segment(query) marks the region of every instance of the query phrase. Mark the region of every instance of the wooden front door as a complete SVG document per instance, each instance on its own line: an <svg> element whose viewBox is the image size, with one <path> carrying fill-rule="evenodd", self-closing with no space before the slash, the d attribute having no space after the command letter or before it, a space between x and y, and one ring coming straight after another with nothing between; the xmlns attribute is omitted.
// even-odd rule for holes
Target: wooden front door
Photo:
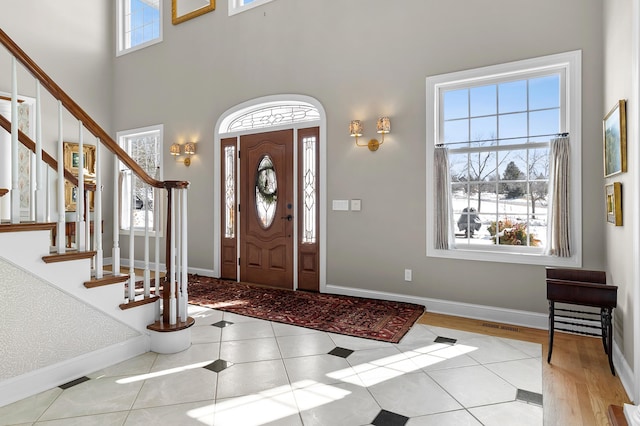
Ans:
<svg viewBox="0 0 640 426"><path fill-rule="evenodd" d="M293 130L240 136L240 280L244 281L289 289L293 289L293 229L294 225L293 174Z"/></svg>

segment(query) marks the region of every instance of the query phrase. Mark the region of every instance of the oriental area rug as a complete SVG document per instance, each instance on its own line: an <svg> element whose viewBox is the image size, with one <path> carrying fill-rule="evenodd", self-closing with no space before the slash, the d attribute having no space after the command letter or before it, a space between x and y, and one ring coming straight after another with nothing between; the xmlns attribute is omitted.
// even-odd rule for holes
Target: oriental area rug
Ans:
<svg viewBox="0 0 640 426"><path fill-rule="evenodd" d="M232 313L329 332L382 341L397 343L424 312L424 306L415 304L346 296L277 289L189 274L189 303Z"/></svg>

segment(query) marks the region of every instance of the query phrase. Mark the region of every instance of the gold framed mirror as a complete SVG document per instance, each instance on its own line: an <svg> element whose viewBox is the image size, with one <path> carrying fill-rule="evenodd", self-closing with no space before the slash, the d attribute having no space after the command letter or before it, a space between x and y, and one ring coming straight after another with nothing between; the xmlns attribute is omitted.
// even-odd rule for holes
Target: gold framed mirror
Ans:
<svg viewBox="0 0 640 426"><path fill-rule="evenodd" d="M172 0L172 23L175 25L209 12L215 10L215 0Z"/></svg>

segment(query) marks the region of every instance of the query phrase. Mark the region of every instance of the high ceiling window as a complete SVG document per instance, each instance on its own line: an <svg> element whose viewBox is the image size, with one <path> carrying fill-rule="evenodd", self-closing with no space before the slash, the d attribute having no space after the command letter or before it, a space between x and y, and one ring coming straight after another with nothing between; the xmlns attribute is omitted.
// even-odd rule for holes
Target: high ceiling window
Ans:
<svg viewBox="0 0 640 426"><path fill-rule="evenodd" d="M132 51L137 50L162 41L162 0L118 0L117 15L118 32L117 49L117 55L121 55Z"/></svg>

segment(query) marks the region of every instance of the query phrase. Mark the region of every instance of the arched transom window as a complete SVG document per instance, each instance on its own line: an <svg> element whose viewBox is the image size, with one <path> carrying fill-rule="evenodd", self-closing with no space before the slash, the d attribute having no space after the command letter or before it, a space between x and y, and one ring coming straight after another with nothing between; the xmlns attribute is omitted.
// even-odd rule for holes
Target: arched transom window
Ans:
<svg viewBox="0 0 640 426"><path fill-rule="evenodd" d="M293 124L298 123L316 121L320 120L320 114L317 108L311 104L299 101L277 101L255 105L238 111L226 117L220 125L220 134L228 133Z"/></svg>

